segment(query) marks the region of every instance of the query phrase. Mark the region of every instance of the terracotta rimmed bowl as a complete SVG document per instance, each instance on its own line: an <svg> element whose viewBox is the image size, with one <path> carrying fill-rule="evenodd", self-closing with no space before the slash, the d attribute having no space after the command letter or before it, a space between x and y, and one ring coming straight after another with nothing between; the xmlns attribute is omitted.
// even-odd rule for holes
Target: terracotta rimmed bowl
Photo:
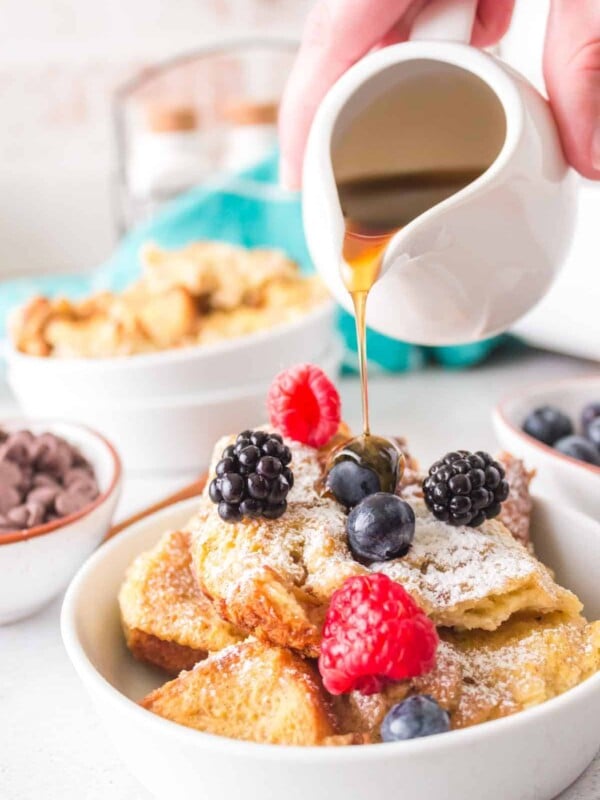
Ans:
<svg viewBox="0 0 600 800"><path fill-rule="evenodd" d="M155 543L163 531L183 526L197 507L197 500L191 499L138 522L101 547L81 569L66 592L61 621L63 639L70 658L95 705L110 738L131 772L157 798L223 798L307 800L368 800L397 797L406 800L550 800L579 776L600 748L600 673L563 695L517 715L466 729L408 742L357 747L284 747L243 742L194 731L151 714L134 702L164 681L166 677L134 660L125 647L116 597L127 566L135 556ZM566 507L536 498L532 525L533 537L540 558L556 570L557 579L579 593L589 618L600 618L600 596L597 590L597 576L600 572L600 524Z"/></svg>
<svg viewBox="0 0 600 800"><path fill-rule="evenodd" d="M514 454L524 459L527 465L537 470L536 489L558 502L566 503L600 521L600 467L588 464L565 455L522 432L522 425L528 413L539 406L554 405L570 416L576 426L582 409L589 402L600 401L600 375L537 384L504 398L494 409L492 422L501 445Z"/></svg>
<svg viewBox="0 0 600 800"><path fill-rule="evenodd" d="M20 418L0 422L0 427L9 432L27 428L37 435L47 431L62 437L78 448L94 468L100 492L96 500L77 512L55 521L24 530L0 535L0 624L10 623L35 613L63 590L75 572L100 543L109 530L121 488L122 472L120 459L114 447L102 436L86 426L53 420L39 420Z"/></svg>

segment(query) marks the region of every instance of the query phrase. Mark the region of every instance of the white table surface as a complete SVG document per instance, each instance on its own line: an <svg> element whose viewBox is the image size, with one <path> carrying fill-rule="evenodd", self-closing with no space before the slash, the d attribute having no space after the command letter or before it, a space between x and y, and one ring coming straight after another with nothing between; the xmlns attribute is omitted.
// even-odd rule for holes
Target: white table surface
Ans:
<svg viewBox="0 0 600 800"><path fill-rule="evenodd" d="M149 800L149 796L122 766L62 648L58 626L60 598L36 617L0 629L0 799L10 800ZM572 359L532 351L498 358L483 367L463 373L436 369L372 381L371 402L374 432L407 435L414 453L426 463L450 448L495 449L495 443L490 421L490 409L502 394L534 381L598 372L598 366ZM167 495L192 478L187 474L173 478L128 477L118 515L124 516ZM560 796L560 800L600 800L600 759L599 755L584 775ZM361 419L357 380L347 379L341 382L345 418L355 427ZM0 379L0 419L15 410Z"/></svg>

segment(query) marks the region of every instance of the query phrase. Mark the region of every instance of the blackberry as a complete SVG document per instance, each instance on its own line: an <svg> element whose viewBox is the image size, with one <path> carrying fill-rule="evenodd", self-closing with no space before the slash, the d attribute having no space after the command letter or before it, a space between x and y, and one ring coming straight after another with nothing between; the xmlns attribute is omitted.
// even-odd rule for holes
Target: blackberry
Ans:
<svg viewBox="0 0 600 800"><path fill-rule="evenodd" d="M217 505L220 517L226 522L236 522L245 517L250 518L263 517L267 519L277 519L287 510L287 496L293 485L294 477L290 465L292 454L280 435L259 431L246 430L238 435L235 443L225 448L215 470L216 477L211 481L208 491L211 501Z"/></svg>
<svg viewBox="0 0 600 800"><path fill-rule="evenodd" d="M505 478L505 469L488 454L482 451L474 453L463 450L449 453L430 467L428 476L423 483L424 500L427 506L437 519L454 526L465 525L477 527L486 519L491 519L500 513L502 503L507 499L509 492L509 485Z"/></svg>

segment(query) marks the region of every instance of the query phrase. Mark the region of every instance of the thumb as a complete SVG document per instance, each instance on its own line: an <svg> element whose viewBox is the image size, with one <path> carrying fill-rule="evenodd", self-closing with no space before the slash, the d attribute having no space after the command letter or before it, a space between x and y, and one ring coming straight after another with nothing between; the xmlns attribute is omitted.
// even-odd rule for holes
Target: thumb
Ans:
<svg viewBox="0 0 600 800"><path fill-rule="evenodd" d="M585 177L600 181L600 2L596 0L553 0L547 27L544 57L544 75L552 109L558 124L566 157L570 164Z"/></svg>

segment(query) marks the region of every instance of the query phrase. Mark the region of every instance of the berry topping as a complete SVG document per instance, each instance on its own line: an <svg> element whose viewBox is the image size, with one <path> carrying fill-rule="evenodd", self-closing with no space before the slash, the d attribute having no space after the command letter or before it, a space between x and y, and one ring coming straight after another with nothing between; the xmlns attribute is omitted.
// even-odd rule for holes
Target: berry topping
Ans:
<svg viewBox="0 0 600 800"><path fill-rule="evenodd" d="M423 484L424 499L427 506L437 519L455 526L464 525L477 527L486 519L496 517L500 512L502 503L507 499L509 492L509 485L505 478L505 471L502 465L482 450L472 454L463 450L449 453L443 458L432 465Z"/></svg>
<svg viewBox="0 0 600 800"><path fill-rule="evenodd" d="M339 395L335 387L320 368L310 364L301 364L288 369L276 376L268 392L267 403L271 424L293 440L318 448L328 443L337 431L341 420L341 407Z"/></svg>
<svg viewBox="0 0 600 800"><path fill-rule="evenodd" d="M434 668L438 637L434 625L403 587L382 574L373 574L348 578L332 596L324 624L319 667L325 688L332 694L336 695L356 690L368 695L380 691L388 681L400 681L424 674Z"/></svg>
<svg viewBox="0 0 600 800"><path fill-rule="evenodd" d="M350 549L357 560L368 563L376 561L385 561L405 555L413 539L415 530L415 515L410 505L393 494L378 492L367 497L350 512L347 521L347 532Z"/></svg>
<svg viewBox="0 0 600 800"><path fill-rule="evenodd" d="M582 410L581 415L581 426L584 433L587 433L590 425L596 419L600 418L600 401L587 404Z"/></svg>
<svg viewBox="0 0 600 800"><path fill-rule="evenodd" d="M552 406L543 406L532 411L526 418L523 424L523 431L538 440L550 446L554 445L557 440L573 433L573 425L568 416L558 409Z"/></svg>
<svg viewBox="0 0 600 800"><path fill-rule="evenodd" d="M381 725L381 737L383 742L391 742L408 740L446 732L450 730L450 718L448 712L439 705L436 700L428 695L413 695L392 707L385 717Z"/></svg>
<svg viewBox="0 0 600 800"><path fill-rule="evenodd" d="M366 497L380 491L380 483L379 478L375 471L369 467L362 466L351 460L345 460L337 463L329 470L326 480L326 487L340 503L348 508L352 508Z"/></svg>
<svg viewBox="0 0 600 800"><path fill-rule="evenodd" d="M600 466L600 453L595 445L590 440L578 435L573 435L562 438L554 444L555 449L563 454L573 458L593 465Z"/></svg>
<svg viewBox="0 0 600 800"><path fill-rule="evenodd" d="M210 500L217 505L220 517L226 522L237 522L244 517L251 518L262 517L273 520L279 517L287 510L287 496L293 484L293 473L289 466L292 458L291 450L284 444L281 435L247 430L238 435L236 443L225 448L215 470L216 477L209 483L208 492Z"/></svg>

